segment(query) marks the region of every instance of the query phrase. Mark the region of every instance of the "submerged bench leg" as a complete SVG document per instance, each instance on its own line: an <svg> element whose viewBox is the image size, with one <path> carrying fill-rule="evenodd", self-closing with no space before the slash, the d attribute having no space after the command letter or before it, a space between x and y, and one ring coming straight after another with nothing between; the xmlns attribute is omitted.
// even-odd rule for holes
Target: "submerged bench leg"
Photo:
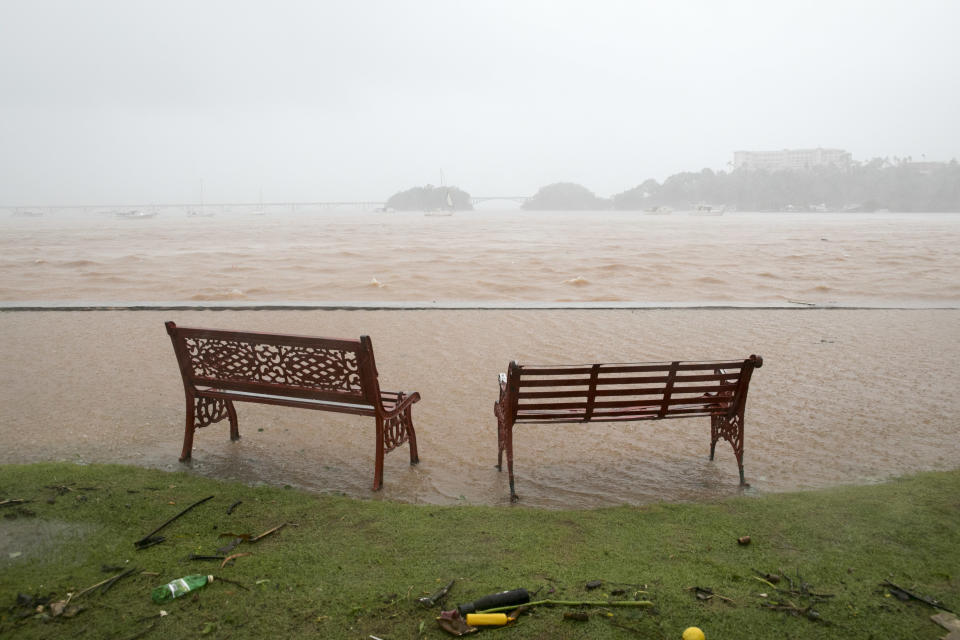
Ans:
<svg viewBox="0 0 960 640"><path fill-rule="evenodd" d="M498 423L497 436L498 434L498 460L496 465L497 471L502 471L502 461L505 445L504 433L505 429L503 418L499 402L494 402L494 413Z"/></svg>
<svg viewBox="0 0 960 640"><path fill-rule="evenodd" d="M515 483L513 467L512 425L505 430L505 445L507 457L508 472L511 502L518 502L519 498L515 491Z"/></svg>
<svg viewBox="0 0 960 640"><path fill-rule="evenodd" d="M185 462L191 458L194 433L195 429L195 416L196 414L194 398L187 396L186 401L186 417L183 447L179 459L180 462Z"/></svg>
<svg viewBox="0 0 960 640"><path fill-rule="evenodd" d="M232 401L226 399L225 403L230 424L230 439L233 441L239 440L240 436L238 428L238 421L236 412Z"/></svg>
<svg viewBox="0 0 960 640"><path fill-rule="evenodd" d="M186 416L184 442L182 451L179 459L182 463L191 458L194 433L198 429L228 418L230 422L230 434L231 440L239 439L238 423L236 411L231 401L217 398L195 397L186 395Z"/></svg>
<svg viewBox="0 0 960 640"><path fill-rule="evenodd" d="M378 433L375 457L375 465L374 478L372 490L375 491L379 490L382 486L383 480L383 472L384 450L382 434L382 425L379 418L378 419L377 431Z"/></svg>
<svg viewBox="0 0 960 640"><path fill-rule="evenodd" d="M408 406L402 411L393 417L385 419L378 415L376 419L376 441L375 468L373 490L378 490L382 487L383 479L383 463L385 454L395 449L407 441L410 451L410 465L419 464L419 458L415 432L412 422L412 408Z"/></svg>
<svg viewBox="0 0 960 640"><path fill-rule="evenodd" d="M412 422L412 407L407 407L404 411L402 415L407 436L409 449L410 449L410 464L414 465L419 463L418 451L415 431Z"/></svg>
<svg viewBox="0 0 960 640"><path fill-rule="evenodd" d="M744 438L743 419L742 414L736 414L731 417L717 416L711 416L711 435L710 460L714 459L716 442L721 438L727 440L733 448L738 465L740 484L745 485L743 458L744 449L743 442Z"/></svg>

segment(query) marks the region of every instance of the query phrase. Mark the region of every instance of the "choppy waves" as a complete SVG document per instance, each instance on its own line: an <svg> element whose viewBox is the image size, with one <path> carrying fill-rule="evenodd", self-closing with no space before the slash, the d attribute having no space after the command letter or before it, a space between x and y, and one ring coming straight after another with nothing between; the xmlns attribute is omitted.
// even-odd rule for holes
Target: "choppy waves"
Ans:
<svg viewBox="0 0 960 640"><path fill-rule="evenodd" d="M170 210L136 225L98 214L53 214L37 218L0 218L0 301L124 301L146 303L157 301L331 302L512 302L731 303L767 305L790 301L824 305L960 306L960 214L795 215L775 214L735 214L706 218L679 215L651 216L618 212L462 212L441 220L415 213L305 212L256 216L226 211L214 218L195 220Z"/></svg>

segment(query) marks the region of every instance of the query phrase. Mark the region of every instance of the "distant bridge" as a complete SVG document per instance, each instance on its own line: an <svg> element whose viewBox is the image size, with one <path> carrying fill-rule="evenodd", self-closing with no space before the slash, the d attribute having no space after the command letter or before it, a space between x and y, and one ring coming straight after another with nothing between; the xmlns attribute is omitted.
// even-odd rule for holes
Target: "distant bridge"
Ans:
<svg viewBox="0 0 960 640"><path fill-rule="evenodd" d="M66 210L97 212L109 212L135 210L144 210L157 211L167 209L194 210L198 211L202 209L224 211L228 209L261 210L272 210L283 209L294 211L306 208L323 209L350 208L364 210L372 210L383 209L386 205L385 201L309 201L287 202L205 202L114 204L52 205L34 205L30 206L16 205L0 205L0 209L5 209L21 215L28 215L32 212L36 213ZM532 196L479 196L469 198L472 205L493 201L512 201L522 204L530 200Z"/></svg>
<svg viewBox="0 0 960 640"><path fill-rule="evenodd" d="M522 204L528 201L532 197L528 196L480 196L476 197L471 197L471 203L475 205L480 203L497 200L507 200L517 202Z"/></svg>

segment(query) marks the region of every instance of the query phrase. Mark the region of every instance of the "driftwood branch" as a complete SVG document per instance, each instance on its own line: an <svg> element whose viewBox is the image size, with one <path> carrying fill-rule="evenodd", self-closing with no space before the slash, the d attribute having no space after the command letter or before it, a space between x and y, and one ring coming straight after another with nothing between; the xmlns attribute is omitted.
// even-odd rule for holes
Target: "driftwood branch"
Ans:
<svg viewBox="0 0 960 640"><path fill-rule="evenodd" d="M142 549L161 542L163 538L154 538L155 534L160 531L168 525L188 512L195 507L215 497L211 495L194 503L166 521L154 530L149 533L141 539L133 543L137 549Z"/></svg>

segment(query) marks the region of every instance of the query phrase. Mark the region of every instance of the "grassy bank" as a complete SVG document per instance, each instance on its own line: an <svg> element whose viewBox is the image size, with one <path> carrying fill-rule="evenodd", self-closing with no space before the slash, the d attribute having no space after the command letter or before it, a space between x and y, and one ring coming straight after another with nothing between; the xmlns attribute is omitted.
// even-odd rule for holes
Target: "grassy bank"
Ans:
<svg viewBox="0 0 960 640"><path fill-rule="evenodd" d="M709 638L935 638L945 634L928 619L938 610L917 600L897 600L881 583L887 580L960 611L960 472L922 474L880 485L735 499L703 504L670 504L588 511L542 511L522 508L416 506L308 494L290 489L222 483L191 475L115 466L0 465L0 501L25 500L0 507L0 638L229 638L296 637L401 639L449 637L433 621L441 608L423 609L414 600L456 579L445 609L491 592L520 587L542 589L537 597L571 600L641 599L653 601L654 608L589 607L587 622L563 620L563 608L537 607L511 628L480 633L499 638L678 638L686 626L699 625ZM227 578L163 606L150 602L151 588L194 572ZM247 552L221 568L218 560L188 560L189 554L211 554L234 538L222 534L260 534L284 523L292 523L254 543L244 542L225 555ZM159 532L166 541L139 551L133 543L185 508L213 495ZM133 567L137 569L105 591L79 591ZM65 614L52 618L49 603L37 614L38 602L63 600L74 593ZM764 607L775 603L805 611L811 604L819 619ZM789 576L785 579L774 585L762 582L754 571ZM694 586L713 589L713 599L697 599ZM747 534L751 544L737 544Z"/></svg>

